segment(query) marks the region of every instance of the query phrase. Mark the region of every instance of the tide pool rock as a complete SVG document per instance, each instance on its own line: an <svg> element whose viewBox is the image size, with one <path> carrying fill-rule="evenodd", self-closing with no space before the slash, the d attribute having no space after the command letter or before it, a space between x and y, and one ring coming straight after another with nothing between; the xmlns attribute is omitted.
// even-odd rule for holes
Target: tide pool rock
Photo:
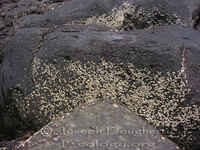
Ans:
<svg viewBox="0 0 200 150"><path fill-rule="evenodd" d="M166 150L180 150L180 147L172 142L162 135L155 129L151 126L147 124L139 117L134 113L124 107L112 102L113 101L97 100L99 101L94 101L75 109L72 113L65 113L55 119L32 136L30 138L16 146L17 149L30 149L32 150L47 149L51 150L56 149L60 150L63 149L79 149L83 150L106 149L128 149L126 150L138 149L147 150L145 149Z"/></svg>

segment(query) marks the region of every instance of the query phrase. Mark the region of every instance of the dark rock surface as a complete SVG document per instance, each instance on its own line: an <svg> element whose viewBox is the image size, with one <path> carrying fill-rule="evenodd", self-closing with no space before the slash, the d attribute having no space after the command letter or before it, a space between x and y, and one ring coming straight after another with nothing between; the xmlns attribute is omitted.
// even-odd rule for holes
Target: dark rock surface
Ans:
<svg viewBox="0 0 200 150"><path fill-rule="evenodd" d="M46 126L27 140L17 145L15 149L30 149L34 150L43 149L49 150L60 149L72 149L91 150L98 149L102 150L109 149L124 149L128 150L139 149L172 150L179 150L180 148L175 144L162 135L156 130L152 127L148 125L139 117L137 115L126 108L117 104L112 101L108 102L107 101L97 100L99 101L94 101L74 110L70 113L65 113L61 116L53 120Z"/></svg>
<svg viewBox="0 0 200 150"><path fill-rule="evenodd" d="M96 16L97 17L105 14L109 15L109 14L112 10L114 7L118 8L124 4L125 2L128 3L133 6L137 7L136 10L133 10L134 12L125 12L126 14L133 15L129 13L136 13L140 15L140 16L136 18L139 22L140 20L138 19L145 19L142 16L146 15L151 11L155 9L155 12L150 12L153 13L160 13L159 10L162 11L168 16L168 21L172 16L172 22L174 25L177 19L181 19L182 21L188 23L189 13L185 13L186 6L185 6L178 0L174 2L159 0L161 1L153 0L149 1L143 0L134 1L130 0L124 1L118 0L112 1L114 0L85 0L79 1L81 0L75 0L75 1L64 6L57 10L48 12L42 15L29 15L21 18L17 20L16 25L18 28L31 27L48 27L74 21L82 21L86 20L90 17ZM155 19L159 19L162 20L160 18L156 18L157 16L155 15ZM145 10L137 11L141 8ZM161 16L159 17L162 17L162 12L161 12Z"/></svg>
<svg viewBox="0 0 200 150"><path fill-rule="evenodd" d="M189 12L187 8L190 4L186 1L176 0L126 1L98 0L82 1L78 0L48 1L31 1L22 0L18 1L2 1L0 5L1 9L0 32L0 61L1 65L0 74L1 83L0 98L0 113L1 121L0 136L1 140L11 140L30 132L38 130L64 111L71 111L76 107L94 98L108 98L130 109L138 114L160 131L164 131L167 137L186 149L194 149L200 146L199 128L200 80L200 68L199 59L200 53L199 32L191 29Z"/></svg>

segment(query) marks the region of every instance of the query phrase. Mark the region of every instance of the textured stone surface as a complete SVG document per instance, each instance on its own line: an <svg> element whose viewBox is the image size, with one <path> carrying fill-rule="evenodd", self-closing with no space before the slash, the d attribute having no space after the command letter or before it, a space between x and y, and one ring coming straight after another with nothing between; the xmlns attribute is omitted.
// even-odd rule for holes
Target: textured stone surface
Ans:
<svg viewBox="0 0 200 150"><path fill-rule="evenodd" d="M9 123L14 131L37 130L64 111L69 111L93 98L108 98L123 105L142 116L161 131L169 132L166 136L182 145L182 138L187 141L188 137L192 136L189 140L199 140L197 135L199 126L199 113L198 96L190 91L198 90L197 82L198 78L192 78L194 73L187 68L187 64L194 65L196 64L194 55L198 57L199 51L194 47L199 44L192 40L193 35L188 35L190 29L173 27L164 28L148 31L119 32L111 32L108 28L100 26L88 26L84 25L68 26L66 25L49 30L45 29L23 29L14 36L10 43L6 52L2 68L2 90L5 102L12 118ZM166 36L174 29L174 33L169 40ZM194 130L194 132L186 132L189 130ZM199 34L194 31L194 35ZM15 41L19 41L16 46ZM20 55L16 55L16 50ZM16 109L18 113L12 111ZM166 31L161 33L159 30ZM172 38L177 39L175 42ZM22 46L25 41L26 45ZM154 34L151 32L159 32Z"/></svg>
<svg viewBox="0 0 200 150"><path fill-rule="evenodd" d="M103 15L108 14L115 8L118 9L122 4L126 4L126 3L131 5L143 9L141 8L145 9L140 11L143 12L143 16L148 14L150 10L154 9L158 11L158 12L163 10L166 13L173 14L176 19L180 19L184 22L188 22L188 15L185 11L186 7L182 4L180 0L177 0L173 2L161 0L159 2L155 0L148 1L144 0L140 1L134 1L130 0L124 1L118 0L114 1L110 0L105 1L103 0L95 0L97 1L92 0L88 1L80 0L75 0L75 1L64 6L59 9L57 9L54 11L48 12L42 15L29 15L21 18L17 20L17 25L19 28L24 27L43 27L57 25L62 24L67 22L78 21L83 21L90 17ZM139 11L136 10L136 14L137 13L142 15ZM133 9L133 12L124 12L125 13L135 13ZM162 19L161 17L160 20ZM127 10L128 11L128 7Z"/></svg>
<svg viewBox="0 0 200 150"><path fill-rule="evenodd" d="M144 150L148 149L163 150L171 150L180 149L178 146L163 136L155 129L149 125L146 124L142 119L132 112L124 107L117 104L112 101L108 102L107 101L97 100L99 101L90 102L87 104L75 109L70 113L65 113L59 117L53 120L46 126L38 132L28 139L17 146L16 145L16 149L28 149L35 150L46 149L50 150L57 149L59 150L64 149L76 149L87 150L102 149L100 150L109 149L124 149L129 150L136 149L140 149Z"/></svg>
<svg viewBox="0 0 200 150"><path fill-rule="evenodd" d="M0 72L1 83L0 98L0 116L2 119L0 133L1 140L10 140L28 133L37 131L42 127L64 111L70 112L75 108L92 99L99 98L107 98L112 100L136 113L160 131L168 132L165 136L176 142L182 147L189 149L194 149L199 147L199 113L199 69L199 57L200 53L199 48L199 32L190 29L189 16L189 12L185 5L187 1L183 3L179 0L173 1L161 0L157 1L153 0L146 2L146 0L138 1L127 1L130 3L125 3L122 1L99 1L92 0L88 2L76 0L59 2L47 1L32 1L20 0L12 3L8 1L1 3L1 16L3 19L4 28L0 31L1 37L0 55L2 62ZM153 5L155 9L150 9Z"/></svg>

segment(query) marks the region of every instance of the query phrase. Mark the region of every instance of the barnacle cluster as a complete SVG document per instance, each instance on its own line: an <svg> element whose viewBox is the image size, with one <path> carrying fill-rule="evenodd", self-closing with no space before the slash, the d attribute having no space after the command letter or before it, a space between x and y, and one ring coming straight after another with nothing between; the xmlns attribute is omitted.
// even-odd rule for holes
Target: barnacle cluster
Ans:
<svg viewBox="0 0 200 150"><path fill-rule="evenodd" d="M188 130L194 130L199 128L200 114L198 105L197 105L191 100L189 106L184 106L183 103L185 100L185 93L182 87L184 87L182 79L181 71L178 73L172 73L168 72L165 74L159 72L155 73L146 68L141 69L137 68L131 63L114 63L104 60L103 58L98 61L87 61L89 60L79 61L61 60L57 59L51 60L43 60L35 57L33 67L33 80L35 84L35 88L30 95L26 97L26 106L22 106L27 110L27 116L36 116L34 122L40 122L45 123L40 119L47 115L51 119L56 117L64 111L71 111L75 107L87 102L101 98L105 98L110 99L122 105L144 117L147 122L152 124L169 137L182 139L187 135L191 134L190 138L187 140L193 140L192 134ZM181 125L181 133L179 130Z"/></svg>
<svg viewBox="0 0 200 150"><path fill-rule="evenodd" d="M164 26L178 24L185 24L181 21L180 17L166 9L160 9L156 8L156 7L149 10L145 8L137 6L134 6L126 2L119 8L115 8L108 14L104 14L99 17L93 16L95 17L88 18L87 23L89 24L94 22L104 24L110 27L120 30L128 30L141 29L145 29L156 28L160 26Z"/></svg>

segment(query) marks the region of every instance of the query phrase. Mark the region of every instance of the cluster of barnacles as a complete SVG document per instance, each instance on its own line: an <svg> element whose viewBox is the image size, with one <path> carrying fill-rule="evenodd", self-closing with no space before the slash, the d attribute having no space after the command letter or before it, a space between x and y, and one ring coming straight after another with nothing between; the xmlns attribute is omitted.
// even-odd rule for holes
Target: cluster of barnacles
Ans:
<svg viewBox="0 0 200 150"><path fill-rule="evenodd" d="M94 17L96 16L89 18L86 22L87 24L94 23L101 23L118 30L128 30L141 29L145 29L156 28L160 26L166 26L176 24L181 24L185 25L186 24L181 21L180 17L173 13L168 10L159 10L158 8L154 8L150 10L148 10L142 7L134 6L128 3L124 3L121 7L117 8L115 8L108 14L103 14L103 15L99 17Z"/></svg>

